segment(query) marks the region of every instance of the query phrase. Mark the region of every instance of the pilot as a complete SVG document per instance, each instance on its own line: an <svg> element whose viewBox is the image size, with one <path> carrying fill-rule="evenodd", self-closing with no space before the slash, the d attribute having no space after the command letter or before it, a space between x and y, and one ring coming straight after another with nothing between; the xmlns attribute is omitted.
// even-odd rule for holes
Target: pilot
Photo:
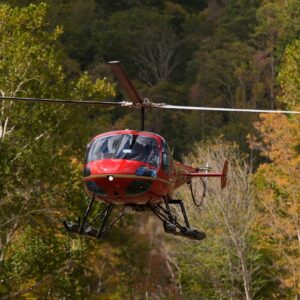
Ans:
<svg viewBox="0 0 300 300"><path fill-rule="evenodd" d="M147 149L147 145L145 145L139 142L136 142L133 149L134 153L134 159L138 161L146 162L147 161L148 153L149 155L149 150Z"/></svg>
<svg viewBox="0 0 300 300"><path fill-rule="evenodd" d="M154 167L158 167L159 157L157 149L154 145L153 147L152 145L150 153L147 160L150 164L156 166Z"/></svg>

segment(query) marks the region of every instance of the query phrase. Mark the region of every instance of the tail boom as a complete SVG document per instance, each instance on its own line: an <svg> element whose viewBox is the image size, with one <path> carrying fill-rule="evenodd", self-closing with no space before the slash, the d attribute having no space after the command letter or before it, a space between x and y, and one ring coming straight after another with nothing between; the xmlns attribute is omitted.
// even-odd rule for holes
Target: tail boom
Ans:
<svg viewBox="0 0 300 300"><path fill-rule="evenodd" d="M226 187L227 183L228 163L229 164L227 160L225 160L223 167L223 169L221 173L213 173L193 172L182 174L181 175L192 177L221 177L221 188L223 189Z"/></svg>

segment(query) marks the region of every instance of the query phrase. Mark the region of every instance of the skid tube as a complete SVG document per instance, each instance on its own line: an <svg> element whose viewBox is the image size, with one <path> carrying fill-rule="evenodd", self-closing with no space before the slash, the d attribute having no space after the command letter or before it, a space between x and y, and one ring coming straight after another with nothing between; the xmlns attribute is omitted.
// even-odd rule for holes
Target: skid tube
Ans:
<svg viewBox="0 0 300 300"><path fill-rule="evenodd" d="M112 221L107 225L106 225L114 207L114 204L110 203L98 214L94 217L88 223L88 218L90 217L92 209L95 199L95 195L93 195L85 213L82 219L82 223L80 216L78 219L78 223L74 223L65 221L63 221L64 226L67 231L73 233L86 236L93 237L100 240L103 239L104 235L108 232L115 223L124 216L125 210L123 209L119 215ZM98 222L98 228L90 226Z"/></svg>
<svg viewBox="0 0 300 300"><path fill-rule="evenodd" d="M168 233L181 236L192 239L197 240L202 240L206 238L206 233L193 229L191 229L185 209L184 205L182 200L169 199L165 199L165 208L159 204L147 204L147 207L162 221L164 228L165 232ZM177 217L173 215L169 206L173 204L180 205L181 210L185 225L185 226L181 224L177 221Z"/></svg>

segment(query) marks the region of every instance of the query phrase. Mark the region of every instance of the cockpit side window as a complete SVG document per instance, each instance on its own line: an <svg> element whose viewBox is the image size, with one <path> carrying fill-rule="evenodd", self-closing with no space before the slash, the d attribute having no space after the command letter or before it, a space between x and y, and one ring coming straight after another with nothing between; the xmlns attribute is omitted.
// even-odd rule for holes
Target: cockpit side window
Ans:
<svg viewBox="0 0 300 300"><path fill-rule="evenodd" d="M165 172L165 173L170 174L171 172L171 163L170 154L170 150L166 141L163 142L162 159L162 167Z"/></svg>

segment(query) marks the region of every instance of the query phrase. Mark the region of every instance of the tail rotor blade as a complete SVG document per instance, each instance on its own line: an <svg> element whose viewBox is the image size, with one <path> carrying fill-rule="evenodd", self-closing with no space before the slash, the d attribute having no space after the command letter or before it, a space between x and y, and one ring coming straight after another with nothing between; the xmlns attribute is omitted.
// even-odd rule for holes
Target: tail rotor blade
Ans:
<svg viewBox="0 0 300 300"><path fill-rule="evenodd" d="M221 181L221 188L223 189L225 188L227 184L227 180L228 166L229 162L226 160L225 160L222 172Z"/></svg>

